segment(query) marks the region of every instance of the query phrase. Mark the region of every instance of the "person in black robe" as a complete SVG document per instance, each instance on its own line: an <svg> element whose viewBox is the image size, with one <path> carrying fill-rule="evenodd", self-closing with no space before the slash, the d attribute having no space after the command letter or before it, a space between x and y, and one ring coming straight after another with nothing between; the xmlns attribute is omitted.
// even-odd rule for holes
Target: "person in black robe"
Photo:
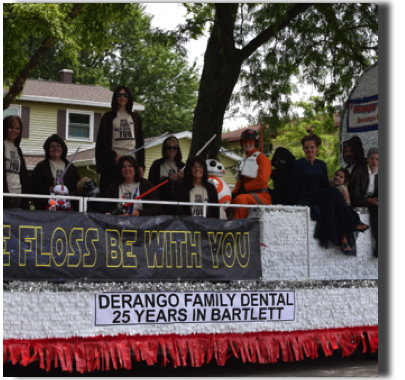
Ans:
<svg viewBox="0 0 405 380"><path fill-rule="evenodd" d="M294 164L294 177L295 203L301 205L310 207L311 211L311 218L316 221L315 232L314 237L319 240L321 245L325 248L332 248L340 245L344 254L356 256L355 239L354 231L364 232L370 227L361 222L359 216L351 207L347 205L342 195L337 188L332 187L328 178L326 164L322 161L315 158L318 148L323 143L319 136L313 134L304 137L301 141L306 157L296 160Z"/></svg>
<svg viewBox="0 0 405 380"><path fill-rule="evenodd" d="M281 147L276 149L271 161L274 168L270 177L273 181L274 189L270 192L273 204L288 205L294 205L294 185L293 170L295 158L288 149Z"/></svg>

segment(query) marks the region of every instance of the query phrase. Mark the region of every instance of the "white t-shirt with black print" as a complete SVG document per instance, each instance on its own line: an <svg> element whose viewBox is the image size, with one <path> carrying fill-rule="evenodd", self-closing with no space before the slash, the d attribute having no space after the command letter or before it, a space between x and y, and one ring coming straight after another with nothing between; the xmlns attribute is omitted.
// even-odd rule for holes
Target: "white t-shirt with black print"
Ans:
<svg viewBox="0 0 405 380"><path fill-rule="evenodd" d="M136 195L137 196L141 195L140 194L140 186L139 182L136 183L134 182L129 184L125 183L122 183L119 187L119 198L124 199L133 199L136 188L138 188ZM142 203L137 203L139 204L134 204L133 210L143 210ZM121 207L121 203L117 203L117 207Z"/></svg>
<svg viewBox="0 0 405 380"><path fill-rule="evenodd" d="M21 163L17 147L12 143L6 140L4 140L5 167L8 189L10 193L14 193L21 194L21 186L19 174L20 173Z"/></svg>
<svg viewBox="0 0 405 380"><path fill-rule="evenodd" d="M204 185L195 185L193 189L191 189L189 193L190 197L190 202L195 203L208 203L208 193ZM191 206L192 216L203 216L203 207L201 206Z"/></svg>
<svg viewBox="0 0 405 380"><path fill-rule="evenodd" d="M118 155L126 155L135 149L136 142L135 138L134 129L134 123L131 115L126 112L117 112L117 117L113 121L113 135L112 148L116 153Z"/></svg>
<svg viewBox="0 0 405 380"><path fill-rule="evenodd" d="M62 174L65 169L66 165L64 161L57 162L50 160L49 159L52 176L54 180L54 184L55 186L58 185L58 181ZM73 191L75 189L68 189L69 191ZM61 184L63 184L63 180L62 178Z"/></svg>
<svg viewBox="0 0 405 380"><path fill-rule="evenodd" d="M175 162L171 162L167 160L165 160L160 166L160 177L162 180L166 179L177 172L178 170Z"/></svg>

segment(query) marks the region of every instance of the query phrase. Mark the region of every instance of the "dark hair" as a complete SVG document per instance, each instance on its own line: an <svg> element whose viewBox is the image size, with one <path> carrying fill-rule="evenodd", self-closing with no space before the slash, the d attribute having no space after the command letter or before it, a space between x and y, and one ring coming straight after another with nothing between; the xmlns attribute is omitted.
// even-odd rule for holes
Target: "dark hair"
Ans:
<svg viewBox="0 0 405 380"><path fill-rule="evenodd" d="M304 148L305 143L309 141L313 141L315 143L316 147L318 147L322 144L322 140L318 135L314 134L310 134L301 139L301 143Z"/></svg>
<svg viewBox="0 0 405 380"><path fill-rule="evenodd" d="M175 136L169 136L163 141L162 148L162 156L163 158L167 158L166 154L167 150L166 149L166 145L169 141L173 139L177 141L177 144L178 148L176 154L175 159L177 166L180 166L180 164L182 160L182 155L180 147L178 140Z"/></svg>
<svg viewBox="0 0 405 380"><path fill-rule="evenodd" d="M117 94L122 90L124 90L128 95L128 101L126 105L125 106L126 110L129 114L132 112L133 104L133 99L132 94L129 88L125 86L119 86L115 88L112 99L111 104L113 115L115 118L117 114L118 103L117 102Z"/></svg>
<svg viewBox="0 0 405 380"><path fill-rule="evenodd" d="M138 182L140 178L140 174L136 159L132 156L123 156L119 159L118 163L119 177L119 182L122 183L124 182L124 178L122 175L122 168L125 161L128 161L133 166L135 170L135 174L134 181L137 182Z"/></svg>
<svg viewBox="0 0 405 380"><path fill-rule="evenodd" d="M6 140L8 133L8 128L12 126L12 123L16 120L18 120L21 128L19 136L14 140L14 145L18 147L20 144L22 135L23 125L22 121L20 117L15 115L10 115L3 119L3 141Z"/></svg>
<svg viewBox="0 0 405 380"><path fill-rule="evenodd" d="M335 173L335 174L340 171L344 174L345 180L345 184L349 182L351 178L351 174L350 173L347 169L343 168L339 168Z"/></svg>
<svg viewBox="0 0 405 380"><path fill-rule="evenodd" d="M353 136L352 138L343 142L343 158L344 156L344 149L349 146L351 147L354 154L354 157L355 161L362 160L364 157L364 148L363 148L361 139L357 136Z"/></svg>
<svg viewBox="0 0 405 380"><path fill-rule="evenodd" d="M61 145L62 147L62 152L61 159L66 162L67 160L66 158L68 149L66 144L62 138L56 134L53 134L46 140L43 146L45 152L45 156L49 161L50 157L50 152L49 154L51 142L55 142Z"/></svg>
<svg viewBox="0 0 405 380"><path fill-rule="evenodd" d="M193 156L195 157L188 158L184 172L184 176L183 180L187 182L189 185L193 185L192 167L195 163L196 162L200 163L203 167L203 172L202 185L206 185L208 181L208 174L206 162L201 156Z"/></svg>

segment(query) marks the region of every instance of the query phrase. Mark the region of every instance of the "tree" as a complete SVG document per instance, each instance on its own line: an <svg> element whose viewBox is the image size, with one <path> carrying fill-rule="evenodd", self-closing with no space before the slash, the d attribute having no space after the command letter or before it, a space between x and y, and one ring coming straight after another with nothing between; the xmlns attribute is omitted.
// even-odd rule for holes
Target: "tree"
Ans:
<svg viewBox="0 0 405 380"><path fill-rule="evenodd" d="M50 48L58 41L73 61L76 57L81 45L91 43L97 51L101 52L109 48L113 41L105 38L106 25L113 21L124 21L128 16L127 10L132 4L98 3L100 4L88 3L84 4L80 3L37 3L33 4L27 3L5 3L3 7L3 54L5 58L3 62L3 86L9 87L9 91L3 98L3 110L7 108L11 103L21 92L26 80ZM36 44L34 49L28 55L27 43L30 35Z"/></svg>
<svg viewBox="0 0 405 380"><path fill-rule="evenodd" d="M32 72L30 77L57 81L59 77L59 69L68 68L74 70L73 83L102 85L112 90L119 85L123 84L130 88L135 101L146 106L142 114L144 134L148 137L160 134L164 132L177 132L192 129L193 110L197 101L198 75L194 62L190 67L182 55L173 51L173 43L166 38L158 37L151 27L151 16L144 14L144 6L137 4L131 4L124 21L112 22L104 25L103 35L106 40L112 41L108 49L101 51L95 48L92 41L83 41L77 55L73 57L64 47L63 43L57 42L50 48ZM31 36L26 40L27 50L32 54L40 41L37 37Z"/></svg>
<svg viewBox="0 0 405 380"><path fill-rule="evenodd" d="M303 109L303 117L299 117L298 113L294 113L289 122L285 124L276 139L273 140L273 143L278 143L283 147L289 150L297 159L305 157L300 140L308 134L307 130L311 129L311 133L317 134L322 140L322 144L318 149L317 158L326 162L328 171L328 175L331 179L335 172L339 167L339 134L335 127L334 116L335 112L335 108L330 106L326 107L321 106L319 97L311 97L308 102L303 100L293 103L294 109Z"/></svg>
<svg viewBox="0 0 405 380"><path fill-rule="evenodd" d="M283 125L283 115L287 115L291 104L290 97L294 90L290 80L294 76L298 76L313 84L324 96L324 100L327 104L345 94L351 87L354 79L375 59L378 51L378 5L368 3L357 4L351 3L263 3L233 4L235 3L205 4L185 4L191 17L181 29L182 33L187 31L194 39L203 33L206 23L210 24L210 34L204 58L204 64L193 122L193 138L190 155L198 151L209 137L216 133L216 140L204 151L214 158L221 144L220 139L224 115L232 100L231 106L242 102L255 103L258 111L258 118L278 129ZM232 97L233 90L239 79L242 91ZM329 83L326 79L330 74Z"/></svg>

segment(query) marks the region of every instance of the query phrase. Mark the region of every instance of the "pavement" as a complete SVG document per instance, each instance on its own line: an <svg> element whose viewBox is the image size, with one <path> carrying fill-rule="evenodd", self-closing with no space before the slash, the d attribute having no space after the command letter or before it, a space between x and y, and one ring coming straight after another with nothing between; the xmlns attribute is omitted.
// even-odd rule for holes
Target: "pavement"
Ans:
<svg viewBox="0 0 405 380"><path fill-rule="evenodd" d="M357 350L349 357L342 358L342 350L335 350L332 356L326 357L321 350L318 358L314 360L308 359L296 362L284 362L280 361L276 363L260 364L245 363L233 357L228 359L225 366L221 367L216 364L215 360L198 368L194 367L184 367L174 368L170 366L163 367L159 365L149 366L144 362L132 362L132 370L121 369L106 371L97 371L81 374L77 372L69 373L63 371L59 368L53 368L50 372L40 369L38 360L26 367L19 365L12 365L10 361L5 363L3 369L3 377L113 377L237 377L378 377L378 360L375 355L371 358Z"/></svg>

